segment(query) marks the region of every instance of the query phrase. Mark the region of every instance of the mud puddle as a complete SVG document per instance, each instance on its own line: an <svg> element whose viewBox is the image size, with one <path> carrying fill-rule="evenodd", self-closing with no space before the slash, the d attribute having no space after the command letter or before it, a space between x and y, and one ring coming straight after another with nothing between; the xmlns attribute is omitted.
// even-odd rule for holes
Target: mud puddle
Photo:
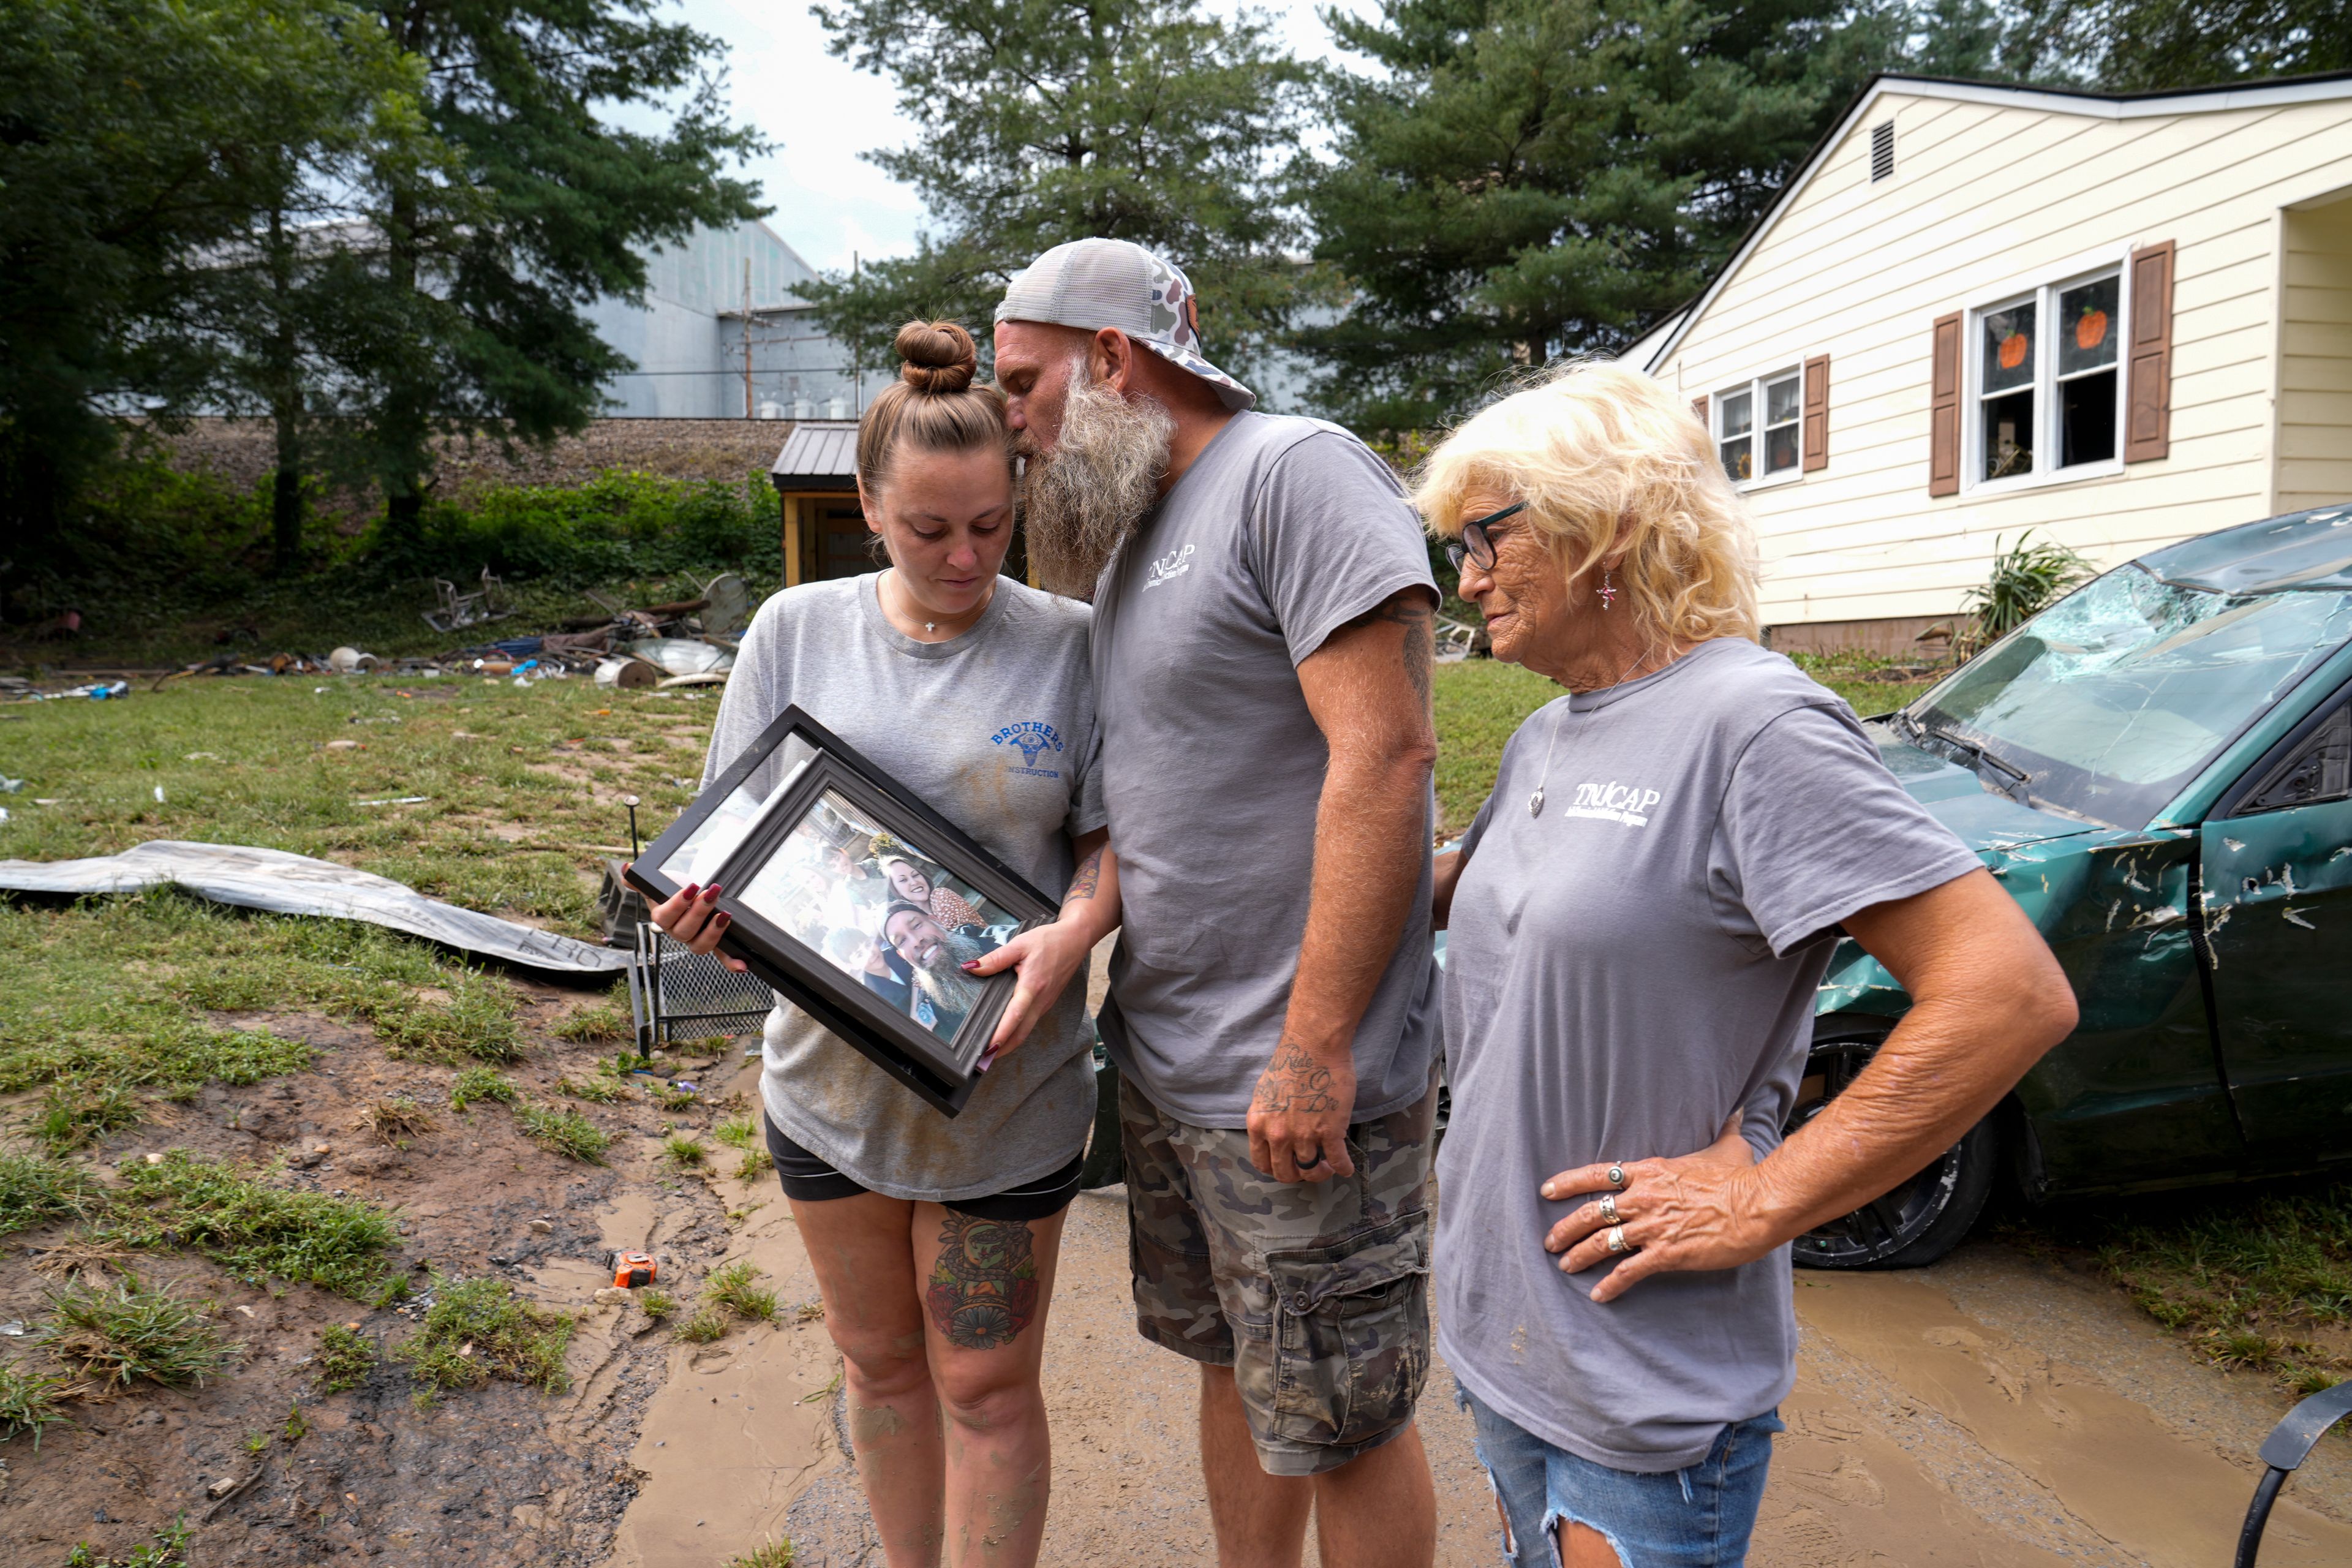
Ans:
<svg viewBox="0 0 2352 1568"><path fill-rule="evenodd" d="M1982 1243L1930 1270L1879 1276L1797 1276L1802 1350L1750 1562L1759 1568L2121 1565L2226 1563L2259 1471L2250 1456L2289 1401L2257 1381L2203 1367L2143 1320L2112 1286ZM1195 1455L1193 1368L1133 1333L1121 1192L1082 1194L1069 1215L1045 1365L1055 1474L1042 1562L1058 1567L1193 1565L1215 1558ZM1489 1568L1500 1561L1492 1504L1445 1367L1434 1366L1420 1417L1441 1500L1438 1563L1449 1568ZM2263 1568L2352 1563L2352 1459L2326 1445L2288 1488L2265 1541ZM833 1568L880 1562L851 1469L827 1441L824 1461L785 1519L803 1563Z"/></svg>
<svg viewBox="0 0 2352 1568"><path fill-rule="evenodd" d="M695 1345L668 1335L662 1385L646 1405L630 1461L641 1482L612 1542L611 1568L708 1568L787 1535L787 1513L818 1472L839 1458L832 1428L840 1363L820 1320L811 1316L818 1289L799 1236L772 1173L746 1184L733 1178L731 1157L704 1177L712 1191L739 1212L755 1204L704 1271L745 1258L764 1272L759 1285L776 1292L782 1306L777 1325L738 1327L721 1341ZM667 1256L672 1249L666 1216L625 1203L606 1217L613 1242ZM749 1060L730 1087L756 1109L758 1064Z"/></svg>

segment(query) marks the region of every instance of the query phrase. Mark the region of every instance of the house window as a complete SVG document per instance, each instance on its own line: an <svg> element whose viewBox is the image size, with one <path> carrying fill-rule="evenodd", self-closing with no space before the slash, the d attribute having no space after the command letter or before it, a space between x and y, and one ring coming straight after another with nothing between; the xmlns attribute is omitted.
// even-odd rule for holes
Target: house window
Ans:
<svg viewBox="0 0 2352 1568"><path fill-rule="evenodd" d="M1713 397L1719 455L1728 477L1741 483L1796 475L1801 462L1801 372L1793 368L1717 391Z"/></svg>
<svg viewBox="0 0 2352 1568"><path fill-rule="evenodd" d="M1972 363L1974 402L1972 470L1978 484L2053 475L2114 463L2117 456L2116 433L2121 391L2117 348L2122 310L2120 269L2110 269L2090 277L2039 288L2030 293L1975 312Z"/></svg>

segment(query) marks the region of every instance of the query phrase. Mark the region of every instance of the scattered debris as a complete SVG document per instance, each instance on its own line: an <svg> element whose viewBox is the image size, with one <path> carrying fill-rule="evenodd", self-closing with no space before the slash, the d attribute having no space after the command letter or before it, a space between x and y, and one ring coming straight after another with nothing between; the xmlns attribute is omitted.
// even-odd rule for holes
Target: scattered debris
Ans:
<svg viewBox="0 0 2352 1568"><path fill-rule="evenodd" d="M597 686L627 689L643 689L654 688L663 678L660 668L646 660L632 658L608 659L596 667L595 679Z"/></svg>
<svg viewBox="0 0 2352 1568"><path fill-rule="evenodd" d="M657 666L671 676L689 676L717 673L731 669L735 655L710 643L696 639L671 637L639 640L629 650L638 658Z"/></svg>
<svg viewBox="0 0 2352 1568"><path fill-rule="evenodd" d="M328 657L327 665L338 674L375 670L383 662L372 654L365 653L346 645L335 648Z"/></svg>
<svg viewBox="0 0 2352 1568"><path fill-rule="evenodd" d="M434 579L438 599L437 607L422 616L434 630L450 632L469 626L502 618L512 613L501 582L484 566L480 575L480 586L470 594L460 594L452 581Z"/></svg>
<svg viewBox="0 0 2352 1568"><path fill-rule="evenodd" d="M55 861L0 860L0 887L17 891L72 894L133 892L172 882L215 901L278 913L347 919L382 925L468 952L541 969L571 973L609 973L629 967L631 955L429 899L402 883L338 864L268 848L157 839L111 857Z"/></svg>

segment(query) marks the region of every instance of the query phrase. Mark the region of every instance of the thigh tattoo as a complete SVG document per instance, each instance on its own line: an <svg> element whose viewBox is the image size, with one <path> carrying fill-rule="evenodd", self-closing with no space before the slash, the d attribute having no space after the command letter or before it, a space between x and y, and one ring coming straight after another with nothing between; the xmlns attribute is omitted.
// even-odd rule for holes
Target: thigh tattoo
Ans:
<svg viewBox="0 0 2352 1568"><path fill-rule="evenodd" d="M1028 1224L989 1221L950 1209L939 1239L943 1247L929 1279L925 1301L932 1321L943 1336L958 1347L985 1351L1010 1344L1034 1317L1038 1301L1038 1270Z"/></svg>

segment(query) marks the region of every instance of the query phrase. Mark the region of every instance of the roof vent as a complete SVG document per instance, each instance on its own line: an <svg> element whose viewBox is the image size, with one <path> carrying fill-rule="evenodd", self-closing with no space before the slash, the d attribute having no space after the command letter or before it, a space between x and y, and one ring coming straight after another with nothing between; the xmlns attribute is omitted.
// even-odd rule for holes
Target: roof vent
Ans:
<svg viewBox="0 0 2352 1568"><path fill-rule="evenodd" d="M1895 126L1891 121L1873 127L1871 134L1871 182L1877 183L1892 177L1895 166Z"/></svg>

